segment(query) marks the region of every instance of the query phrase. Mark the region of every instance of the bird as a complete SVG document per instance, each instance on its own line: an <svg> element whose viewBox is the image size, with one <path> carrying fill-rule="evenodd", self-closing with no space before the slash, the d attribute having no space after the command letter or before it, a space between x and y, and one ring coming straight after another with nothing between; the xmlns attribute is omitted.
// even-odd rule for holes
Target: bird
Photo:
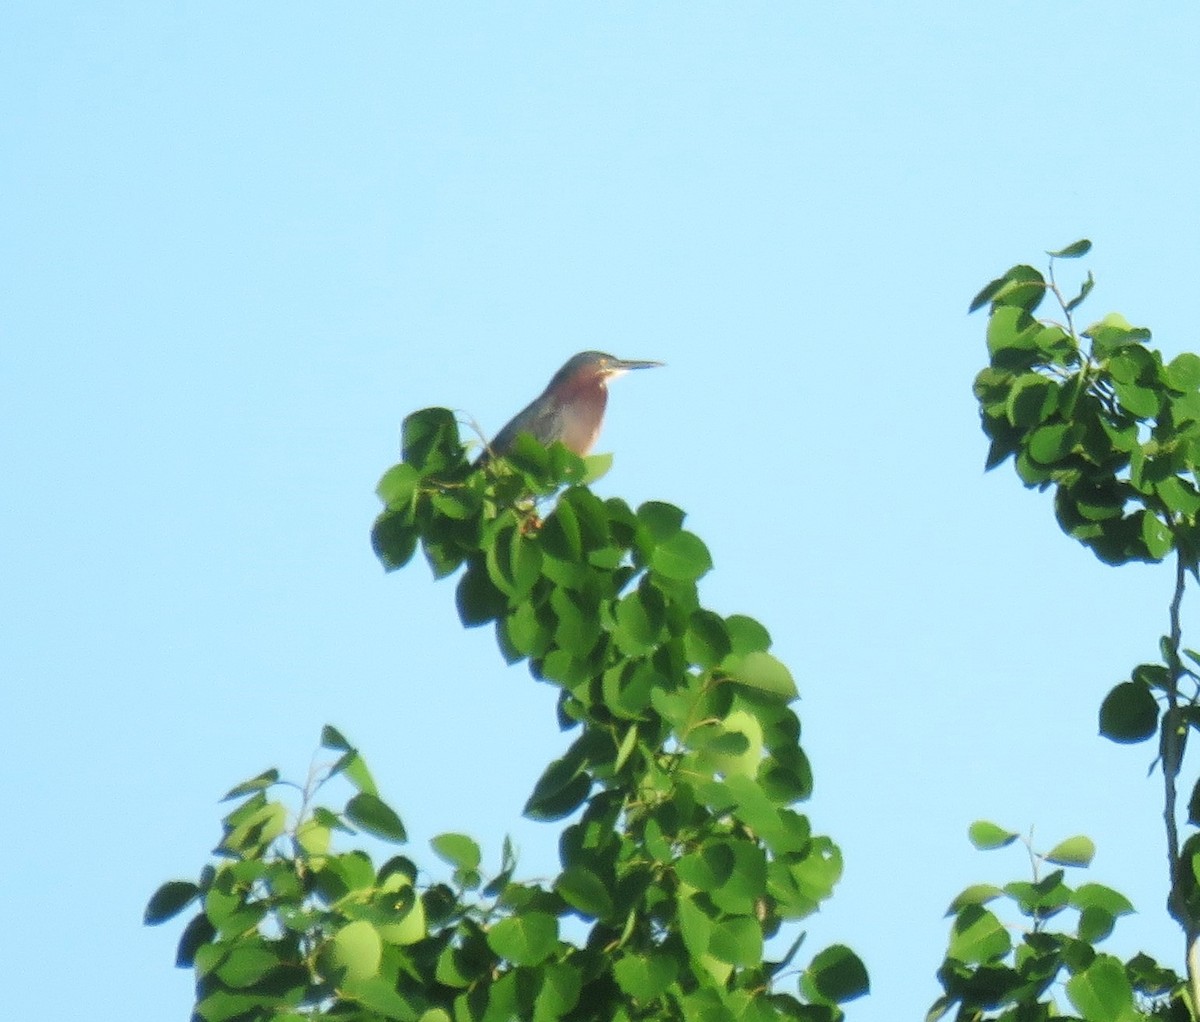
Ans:
<svg viewBox="0 0 1200 1022"><path fill-rule="evenodd" d="M610 354L594 350L577 353L561 367L541 394L507 423L496 435L476 464L486 464L490 457L510 453L517 436L527 432L546 447L558 440L580 457L588 454L598 438L607 401L607 382L631 370L661 366L659 361L619 359Z"/></svg>

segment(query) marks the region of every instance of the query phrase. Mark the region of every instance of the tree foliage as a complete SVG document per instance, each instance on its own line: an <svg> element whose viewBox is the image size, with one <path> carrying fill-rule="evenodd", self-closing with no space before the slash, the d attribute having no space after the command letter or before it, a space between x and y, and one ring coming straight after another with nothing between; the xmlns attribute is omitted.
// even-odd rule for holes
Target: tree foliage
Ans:
<svg viewBox="0 0 1200 1022"><path fill-rule="evenodd" d="M446 884L402 854L376 865L364 850L334 851L335 837L359 830L387 842L405 842L402 820L381 798L362 757L334 728L326 727L321 743L339 758L305 790L296 812L274 795L283 783L273 769L235 787L216 861L194 883L168 882L152 898L146 921L159 922L196 903L199 910L184 932L177 959L197 972L197 1017L206 1020L296 1019L324 1013L347 1019L453 1022L655 1019L762 1022L774 1019L837 1020L843 1003L867 991L867 971L852 950L836 944L793 966L802 939L786 932L828 898L843 868L839 851L795 806L811 793L812 777L793 708L796 686L788 669L771 654L767 629L744 615L723 616L701 605L696 582L711 568L710 552L673 505L600 499L586 483L605 463L522 438L509 456L479 468L469 464L452 413L428 408L403 423L403 461L385 473L377 490L385 506L372 531L374 550L387 569L401 568L421 549L437 578L460 572L455 598L464 626L492 625L506 661L527 660L533 676L558 687L557 723L572 740L536 781L524 812L536 821L565 822L559 838L561 872L548 883L520 881L507 843L497 870L485 878L480 845L461 832L438 836L431 849L453 873ZM342 807L314 804L330 780L347 779L354 792ZM574 943L563 932L568 919L581 920L587 936Z"/></svg>
<svg viewBox="0 0 1200 1022"><path fill-rule="evenodd" d="M999 888L981 883L963 892L950 907L954 921L946 960L939 974L945 993L929 1012L936 1019L956 1009L956 1018L1029 1020L1068 1017L1100 1022L1156 1017L1184 1020L1194 1017L1200 989L1200 831L1180 842L1177 786L1189 732L1200 725L1200 676L1188 664L1200 665L1196 654L1182 647L1180 607L1188 574L1196 577L1200 535L1200 356L1186 352L1168 360L1149 344L1151 333L1113 312L1079 331L1073 317L1095 287L1090 272L1069 298L1055 279L1056 262L1087 255L1091 243L1083 240L1051 253L1047 275L1028 265L1015 266L980 290L969 310L988 309L987 343L989 363L974 380L984 432L989 438L988 469L1012 460L1021 482L1038 490L1054 489L1054 511L1061 528L1109 565L1175 558L1175 586L1168 610L1168 630L1159 643L1160 661L1138 665L1104 697L1099 712L1100 733L1117 743L1136 743L1158 736L1170 888L1169 909L1184 933L1188 983L1141 953L1124 962L1093 947L1132 906L1118 893L1095 883L1069 887L1062 868L1041 876L1042 866L1083 867L1091 860L1091 841L1079 836L1039 854L1027 843L1034 876ZM987 905L1001 898L1011 901L1029 924L1018 942ZM982 821L972 827L971 838L980 848L1002 848L1018 836ZM1200 784L1188 802L1187 825L1200 826ZM1056 932L1049 928L1050 919L1075 909L1075 926ZM1075 1015L1066 1016L1054 993L1059 983ZM1057 317L1036 314L1048 296L1057 306Z"/></svg>
<svg viewBox="0 0 1200 1022"><path fill-rule="evenodd" d="M570 741L537 779L524 810L529 818L559 825L560 873L547 881L520 880L508 840L492 869L476 839L455 831L432 839L432 867L393 850L378 866L366 848L338 849L349 836L398 847L408 841L402 819L381 795L361 753L332 725L321 733L330 762L297 786L270 769L233 787L215 856L195 881L170 880L152 895L144 919L153 925L195 908L178 944L177 963L196 972L195 1018L207 1022L296 1022L321 1015L363 1022L567 1022L841 1020L845 1003L869 991L866 968L850 948L834 944L793 966L806 935L795 927L829 897L841 873L841 853L798 809L813 788L795 711L796 685L761 623L742 615L723 616L701 605L697 583L713 565L707 548L672 504L601 499L589 486L608 464L519 436L507 456L471 465L452 412L432 407L404 420L402 461L384 474L376 490L384 506L372 529L373 550L388 571L406 566L420 549L437 579L457 575L456 602L464 626L493 626L502 656L558 688L557 723ZM1113 888L1067 876L1091 864L1093 842L1079 834L1041 852L1025 837L1029 878L971 885L951 902L948 950L936 976L944 989L926 1018L979 1022L1189 1020L1200 1002L1200 782L1182 809L1177 788L1189 734L1200 725L1200 655L1183 645L1180 609L1188 576L1200 577L1200 355L1166 358L1149 344L1150 332L1113 313L1078 331L1073 318L1095 286L1090 273L1069 298L1055 279L1056 264L1088 254L1089 241L1050 253L1049 273L1019 264L984 287L970 309L988 309L988 363L974 381L992 468L1011 460L1026 487L1052 491L1060 527L1109 565L1175 559L1175 584L1156 658L1138 665L1101 701L1099 731L1114 742L1133 745L1156 737L1169 865L1170 913L1184 934L1187 980L1141 953L1123 960L1098 948L1133 906ZM979 820L968 831L976 848L998 852L1021 836ZM1058 306L1056 318L1037 314L1048 295ZM350 793L328 801L338 782Z"/></svg>

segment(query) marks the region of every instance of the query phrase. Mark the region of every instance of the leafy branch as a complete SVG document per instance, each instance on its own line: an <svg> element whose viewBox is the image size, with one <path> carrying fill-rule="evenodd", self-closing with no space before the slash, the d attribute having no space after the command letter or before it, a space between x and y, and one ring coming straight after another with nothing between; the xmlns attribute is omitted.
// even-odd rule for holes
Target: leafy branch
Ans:
<svg viewBox="0 0 1200 1022"><path fill-rule="evenodd" d="M712 567L708 549L672 504L599 499L586 485L606 464L520 437L506 456L470 465L452 412L429 408L404 420L402 462L385 472L377 491L385 506L372 528L372 546L386 569L402 568L421 550L437 579L457 574L456 603L464 626L493 625L502 657L558 688L557 724L574 738L537 780L524 811L531 819L561 824L559 875L542 881L517 881L515 857L506 842L499 874L484 883L479 845L464 833L438 835L433 853L454 868L450 885L427 879L412 859L395 855L377 869L364 849L334 852L332 837L358 830L390 842L406 841L402 820L381 798L361 756L334 728L325 728L322 744L342 754L328 776L344 776L356 790L342 809L308 804L284 841L286 808L266 796L281 781L273 769L234 790L245 801L226 817L226 836L197 883L173 881L154 894L146 921L159 922L198 902L201 909L185 931L178 962L197 971L197 1016L209 1022L305 1019L327 1012L357 1022L509 1022L710 1019L714 1022L838 1022L842 1004L868 991L866 968L850 948L833 944L791 973L803 932L779 958L774 946L829 897L841 871L841 853L796 808L812 791L811 769L799 741L795 683L762 625L745 615L722 616L702 606L696 582ZM567 917L584 922L586 939L571 943L562 932Z"/></svg>
<svg viewBox="0 0 1200 1022"><path fill-rule="evenodd" d="M1092 248L1086 239L1052 253L1046 277L1029 265L1017 265L979 291L969 311L988 307L988 364L974 381L984 431L991 441L986 467L993 468L1012 457L1017 474L1028 488L1054 489L1054 510L1061 528L1109 564L1161 561L1174 553L1175 583L1169 607L1169 632L1159 641L1162 662L1141 664L1107 694L1100 708L1100 730L1109 739L1126 744L1143 741L1158 733L1170 892L1168 910L1184 931L1189 1003L1200 1006L1200 833L1194 831L1180 844L1177 780L1181 772L1189 731L1200 726L1197 694L1183 695L1180 683L1195 676L1185 665L1180 612L1188 575L1197 577L1200 449L1200 356L1184 352L1168 362L1148 342L1152 334L1113 312L1078 333L1073 315L1095 287L1090 272L1075 295L1068 299L1055 278L1056 260L1079 258ZM1064 319L1058 322L1035 315L1046 294L1054 296ZM1185 820L1192 829L1200 824L1200 787L1195 786Z"/></svg>

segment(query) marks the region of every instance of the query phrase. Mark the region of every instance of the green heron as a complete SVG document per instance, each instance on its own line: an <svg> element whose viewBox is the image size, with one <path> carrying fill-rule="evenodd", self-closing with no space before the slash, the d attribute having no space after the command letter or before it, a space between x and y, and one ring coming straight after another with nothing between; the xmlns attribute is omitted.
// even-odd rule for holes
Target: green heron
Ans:
<svg viewBox="0 0 1200 1022"><path fill-rule="evenodd" d="M490 456L508 454L518 434L528 433L544 445L559 441L576 454L585 455L591 450L599 435L607 400L607 381L630 370L663 365L656 361L619 359L603 352L585 351L574 356L555 374L542 394L514 417L502 428L478 462L483 465Z"/></svg>

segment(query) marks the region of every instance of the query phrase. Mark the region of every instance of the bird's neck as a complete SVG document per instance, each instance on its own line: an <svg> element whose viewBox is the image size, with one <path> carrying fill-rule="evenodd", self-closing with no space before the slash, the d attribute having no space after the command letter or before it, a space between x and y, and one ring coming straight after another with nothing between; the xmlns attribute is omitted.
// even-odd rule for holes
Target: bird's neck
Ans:
<svg viewBox="0 0 1200 1022"><path fill-rule="evenodd" d="M607 388L603 379L585 379L573 381L560 391L560 400L563 405L570 405L578 403L595 406L603 413L607 398Z"/></svg>

